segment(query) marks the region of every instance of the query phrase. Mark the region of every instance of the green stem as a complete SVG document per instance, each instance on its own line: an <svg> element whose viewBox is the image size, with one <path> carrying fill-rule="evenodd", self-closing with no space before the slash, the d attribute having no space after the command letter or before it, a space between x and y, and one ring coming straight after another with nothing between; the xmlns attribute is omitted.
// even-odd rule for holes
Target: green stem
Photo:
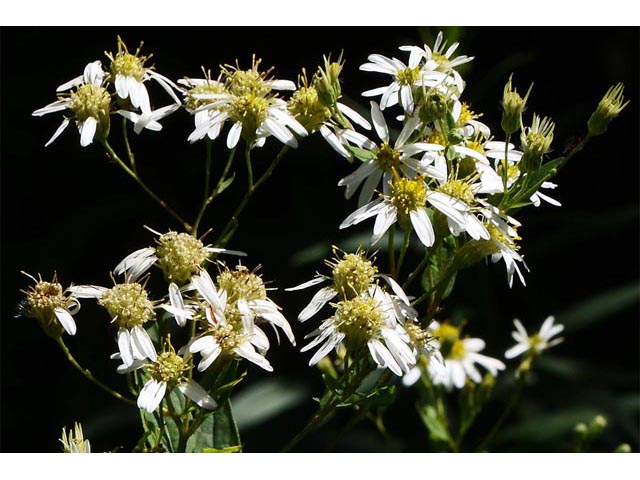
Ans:
<svg viewBox="0 0 640 480"><path fill-rule="evenodd" d="M390 229L389 228L388 241L389 263L391 276L395 278L396 276L396 271L395 248L394 242L395 232L395 225L392 225Z"/></svg>
<svg viewBox="0 0 640 480"><path fill-rule="evenodd" d="M407 289L413 281L422 271L425 267L429 260L429 255L430 251L427 249L423 258L419 264L409 276L406 281L402 286L403 289Z"/></svg>
<svg viewBox="0 0 640 480"><path fill-rule="evenodd" d="M503 166L502 176L503 186L503 198L507 195L508 172L508 148L511 134L507 134L505 142L505 157L503 160Z"/></svg>
<svg viewBox="0 0 640 480"><path fill-rule="evenodd" d="M399 278L404 259L409 246L410 240L410 235L412 230L412 226L408 226L405 232L403 245L402 245L401 249L396 268L396 278Z"/></svg>
<svg viewBox="0 0 640 480"><path fill-rule="evenodd" d="M215 244L218 247L224 248L235 232L239 222L239 217L252 196L258 189L271 175L290 147L284 146L277 155L262 176L252 186L247 192L234 212L218 238Z"/></svg>
<svg viewBox="0 0 640 480"><path fill-rule="evenodd" d="M191 231L191 226L163 200L157 195L139 178L137 174L126 165L120 158L105 139L102 143L107 152L131 178L133 178L144 191L163 208L181 224L187 231Z"/></svg>
<svg viewBox="0 0 640 480"><path fill-rule="evenodd" d="M191 233L193 236L197 236L197 231L203 217L210 203L223 191L222 187L232 163L235 153L235 148L230 151L223 171L213 191L209 192L210 184L210 180L205 180L205 191L203 200L195 220L191 229ZM208 147L205 167L206 173L206 177L210 179L211 161L211 141L207 142Z"/></svg>
<svg viewBox="0 0 640 480"><path fill-rule="evenodd" d="M133 172L137 175L137 170L135 162L135 158L132 150L130 144L128 136L128 124L127 119L123 117L122 122L123 136L125 147L130 164Z"/></svg>
<svg viewBox="0 0 640 480"><path fill-rule="evenodd" d="M254 187L253 178L253 173L251 161L251 151L250 144L247 142L245 146L245 162L247 170L248 182L248 191L252 191Z"/></svg>
<svg viewBox="0 0 640 480"><path fill-rule="evenodd" d="M526 383L526 375L523 374L519 377L516 389L510 400L508 406L504 409L502 414L491 430L480 444L477 451L481 452L486 451L494 437L497 433L507 418L508 418L519 401L524 387Z"/></svg>
<svg viewBox="0 0 640 480"><path fill-rule="evenodd" d="M126 397L108 386L94 377L89 370L82 367L73 356L61 336L57 341L57 342L64 353L69 362L81 373L89 380L102 389L119 400L120 400L132 405L136 405L135 401Z"/></svg>

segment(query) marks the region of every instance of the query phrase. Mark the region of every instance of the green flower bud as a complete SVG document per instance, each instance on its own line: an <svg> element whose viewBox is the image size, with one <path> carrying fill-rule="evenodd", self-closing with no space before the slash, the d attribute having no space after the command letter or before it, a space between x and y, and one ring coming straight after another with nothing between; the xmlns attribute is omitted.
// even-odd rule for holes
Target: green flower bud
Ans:
<svg viewBox="0 0 640 480"><path fill-rule="evenodd" d="M523 129L521 135L521 141L524 152L522 159L519 165L521 172L525 173L537 170L540 166L542 160L542 156L548 151L553 140L553 133L555 126L549 117L544 117L541 121L540 117L534 114L533 119L532 126Z"/></svg>
<svg viewBox="0 0 640 480"><path fill-rule="evenodd" d="M312 85L317 91L320 101L326 106L330 108L334 106L337 101L341 96L341 89L339 76L342 70L344 63L342 59L342 55L340 55L337 62L331 62L330 57L324 57L324 68L320 66L313 78Z"/></svg>
<svg viewBox="0 0 640 480"><path fill-rule="evenodd" d="M624 85L620 83L609 88L604 96L600 101L595 111L591 116L588 122L588 130L591 135L601 135L606 131L610 122L619 115L624 108L628 105L629 101L625 102L623 94L624 90Z"/></svg>
<svg viewBox="0 0 640 480"><path fill-rule="evenodd" d="M522 122L522 114L525 109L527 100L533 86L533 84L530 86L524 98L519 95L516 89L512 88L512 74L504 89L502 106L503 104L503 112L501 126L504 132L508 135L510 135L516 132L521 128Z"/></svg>

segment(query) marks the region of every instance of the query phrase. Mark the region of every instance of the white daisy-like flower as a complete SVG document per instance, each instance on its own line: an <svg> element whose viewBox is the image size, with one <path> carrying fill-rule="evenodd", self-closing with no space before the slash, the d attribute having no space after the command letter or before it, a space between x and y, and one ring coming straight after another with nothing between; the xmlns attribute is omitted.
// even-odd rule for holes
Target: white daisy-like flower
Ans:
<svg viewBox="0 0 640 480"><path fill-rule="evenodd" d="M75 335L77 328L73 315L80 311L80 303L75 295L72 287L65 290L58 281L55 273L51 282L43 281L41 277L37 279L25 272L21 272L34 281L35 285L31 286L27 291L23 291L25 297L18 307L18 314L37 319L43 329L50 335L57 336L64 330L68 335Z"/></svg>
<svg viewBox="0 0 640 480"><path fill-rule="evenodd" d="M513 285L514 274L517 274L522 284L526 286L525 280L519 265L520 263L528 272L528 268L523 257L518 252L519 247L516 242L522 239L518 236L517 229L521 224L514 218L504 214L496 207L486 202L482 202L483 206L481 209L482 214L485 219L485 224L490 236L490 241L495 247L495 251L491 255L492 264L502 260L504 261L507 272L508 283L511 289Z"/></svg>
<svg viewBox="0 0 640 480"><path fill-rule="evenodd" d="M120 99L129 99L133 108L139 108L144 115L152 112L148 91L144 83L149 80L153 80L169 94L177 105L182 104L174 90L178 90L178 86L166 77L158 73L151 67L145 67L146 61L151 57L140 54L141 46L136 49L135 53L130 53L121 38L118 36L118 51L115 55L107 52L107 56L110 60L110 78Z"/></svg>
<svg viewBox="0 0 640 480"><path fill-rule="evenodd" d="M298 315L299 322L305 322L316 314L329 302L335 298L344 299L350 299L368 291L374 284L376 278L381 278L387 283L394 293L393 299L397 298L408 307L410 301L400 285L390 276L379 273L371 260L367 258L360 249L355 253L343 253L342 258L335 258L324 263L331 268L332 273L331 277L318 274L311 280L284 290L289 291L295 291L304 289L330 281L331 285L322 288L316 292L307 306ZM334 253L338 254L338 249L334 246Z"/></svg>
<svg viewBox="0 0 640 480"><path fill-rule="evenodd" d="M131 281L136 281L149 270L152 266L157 264L162 270L168 281L183 284L189 281L192 275L197 274L211 255L220 253L246 257L246 252L213 247L209 245L204 245L201 240L187 233L171 231L164 234L148 229L159 237L156 240L157 246L144 248L134 251L117 264L113 272L118 275L123 274Z"/></svg>
<svg viewBox="0 0 640 480"><path fill-rule="evenodd" d="M189 137L189 141L193 143L214 132L218 135L222 125L227 119L233 123L227 135L227 147L231 149L236 147L241 137L248 141L252 148L263 146L268 136L274 136L284 144L294 148L299 145L296 136L305 137L308 133L289 111L285 101L273 94L273 91L293 91L297 89L292 81L267 78L268 73L260 72L258 68L260 61L253 60L252 69L244 70L234 67L223 67L224 92L206 92L194 94L194 98L205 103L191 111L195 116L200 112L209 112L205 121L198 125Z"/></svg>
<svg viewBox="0 0 640 480"><path fill-rule="evenodd" d="M456 236L463 232L467 232L473 238L477 240L481 238L488 239L489 233L478 218L474 214L468 204L455 196L456 191L450 189L446 190L428 190L421 177L413 179L398 177L393 180L389 194L385 195L356 210L341 223L340 228L346 228L374 216L376 217L373 233L371 240L372 245L378 242L390 227L399 220L406 225L410 223L413 227L421 242L427 247L432 246L435 240L435 233L429 216L427 212L427 204L435 208L446 216L450 231Z"/></svg>
<svg viewBox="0 0 640 480"><path fill-rule="evenodd" d="M494 160L494 166L501 178L501 171L504 167L505 156L507 160L507 188L509 188L519 179L522 174L517 164L523 159L523 152L515 149L515 146L510 142L507 146L504 142L498 141L492 141L485 144L486 151L485 155ZM535 207L540 207L542 200L554 206L561 206L560 202L538 190L538 191L532 194L529 199ZM540 189L555 189L558 185L552 182L545 181L540 185Z"/></svg>
<svg viewBox="0 0 640 480"><path fill-rule="evenodd" d="M138 395L137 403L138 407L152 413L157 409L165 396L170 394L172 390L176 388L200 407L210 410L217 409L217 403L198 382L187 377L186 373L192 368L190 355L182 356L176 353L171 345L157 356L157 360L150 363L138 361L129 366L123 365L118 366L118 373L124 374L142 368L146 374L150 377L145 383ZM120 354L116 353L110 358L115 359L121 359Z"/></svg>
<svg viewBox="0 0 640 480"><path fill-rule="evenodd" d="M453 43L447 49L447 42L443 36L443 32L439 32L435 41L433 48L431 48L425 44L423 48L415 46L403 46L398 49L409 52L412 59L424 59L427 63L431 63L435 64L435 69L439 71L448 71L473 60L475 58L464 55L451 58L459 46L458 42Z"/></svg>
<svg viewBox="0 0 640 480"><path fill-rule="evenodd" d="M401 376L406 373L414 366L416 361L409 337L396 316L396 311L392 297L375 284L364 294L337 303L335 315L321 322L320 327L305 337L314 339L300 350L305 352L319 346L309 362L310 367L314 365L342 344L350 351L356 351L366 346L373 361L381 368L387 368L395 374Z"/></svg>
<svg viewBox="0 0 640 480"><path fill-rule="evenodd" d="M74 120L80 134L80 143L83 148L92 143L97 131L108 131L111 102L111 97L108 91L102 86L105 76L100 60L87 64L82 75L58 87L58 100L33 112L32 116L40 116L59 111L69 110L71 115L65 118L53 135L45 145L45 147L51 144L67 127ZM68 94L65 92L71 89L75 89Z"/></svg>
<svg viewBox="0 0 640 480"><path fill-rule="evenodd" d="M189 137L189 141L194 141L205 137L206 136L211 140L215 140L220 134L225 121L229 118L226 113L219 111L214 108L206 109L200 107L225 99L219 105L225 104L229 97L224 83L218 77L218 80L213 80L209 71L203 71L206 78L187 78L178 80L178 84L184 87L183 92L185 109L194 116L195 135L196 131L199 138L195 138Z"/></svg>
<svg viewBox="0 0 640 480"><path fill-rule="evenodd" d="M137 360L149 359L155 361L157 357L156 350L151 339L144 326L147 322L155 319L155 305L149 298L144 286L135 282L120 283L111 288L89 285L80 285L69 288L77 298L93 298L108 311L113 323L118 326L117 341L120 355L125 366L129 367Z"/></svg>
<svg viewBox="0 0 640 480"><path fill-rule="evenodd" d="M444 360L438 346L433 333L433 324L428 328L422 328L419 324L417 317L417 313L415 310L406 316L411 320L404 323L404 327L408 334L412 342L417 360L417 364L408 372L403 377L402 382L405 387L409 387L415 384L426 370L430 368L435 373L431 374L443 377L445 373Z"/></svg>
<svg viewBox="0 0 640 480"><path fill-rule="evenodd" d="M393 172L409 177L413 177L418 173L430 173L429 166L412 157L419 153L443 151L444 147L440 145L421 142L407 143L410 137L420 123L419 119L413 117L405 123L393 146L390 145L389 129L378 104L371 102L371 114L375 130L381 142L379 146L365 136L350 130L344 130L339 133L339 138L356 146L364 163L353 172L339 181L338 186L346 186L345 195L347 199L351 198L360 185L364 183L358 199L358 206L361 207L370 201L381 180L383 184L383 192L388 193L389 183L393 177Z"/></svg>
<svg viewBox="0 0 640 480"><path fill-rule="evenodd" d="M244 278L240 279L226 278L218 282L221 288L217 288L208 273L203 270L199 275L192 277L192 284L206 302L205 315L207 322L207 330L200 336L190 342L187 350L191 353L200 353L202 358L198 365L198 371L204 371L222 354L230 354L244 358L268 371L274 370L264 355L270 346L267 336L256 324L256 320L263 320L272 325L282 328L291 341L295 341L289 325L279 312L273 310L275 304L268 302L251 302L258 299L265 300L266 294L262 281L254 273L250 278L241 268L237 270ZM229 276L233 277L233 272L229 271ZM265 293L257 294L258 290Z"/></svg>
<svg viewBox="0 0 640 480"><path fill-rule="evenodd" d="M512 359L527 352L530 352L536 355L540 354L541 352L561 343L565 339L561 338L553 338L564 330L564 325L555 323L555 316L549 316L544 321L539 331L530 337L522 324L517 318L513 320L516 330L512 332L513 339L517 342L516 345L508 349L505 353L505 358Z"/></svg>
<svg viewBox="0 0 640 480"><path fill-rule="evenodd" d="M506 366L500 360L478 353L485 348L485 342L479 338L460 338L460 329L451 325L444 323L433 322L432 325L435 337L439 340L434 342L442 353L444 360L444 373L431 362L427 365L433 384L442 385L448 390L455 388L462 389L467 378L478 384L482 381L482 376L475 364L479 365L488 370L491 375L495 377L500 370L504 370Z"/></svg>

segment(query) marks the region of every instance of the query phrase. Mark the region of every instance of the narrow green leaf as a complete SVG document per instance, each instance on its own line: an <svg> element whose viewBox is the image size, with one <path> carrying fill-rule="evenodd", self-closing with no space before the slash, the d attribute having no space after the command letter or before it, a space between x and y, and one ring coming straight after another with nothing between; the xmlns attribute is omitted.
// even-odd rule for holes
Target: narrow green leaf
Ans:
<svg viewBox="0 0 640 480"><path fill-rule="evenodd" d="M432 440L436 441L449 442L449 435L448 430L440 418L436 410L433 406L427 405L429 406L418 407L418 412L432 439Z"/></svg>
<svg viewBox="0 0 640 480"><path fill-rule="evenodd" d="M220 449L236 446L241 444L238 428L234 418L231 407L231 403L228 398L213 414L213 448Z"/></svg>

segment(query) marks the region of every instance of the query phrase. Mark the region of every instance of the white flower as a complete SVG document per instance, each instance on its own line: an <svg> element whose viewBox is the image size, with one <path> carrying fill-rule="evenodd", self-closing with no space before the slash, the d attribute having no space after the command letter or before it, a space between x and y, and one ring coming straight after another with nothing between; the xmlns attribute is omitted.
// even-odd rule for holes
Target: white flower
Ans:
<svg viewBox="0 0 640 480"><path fill-rule="evenodd" d="M411 315L411 321L404 324L404 327L412 341L418 361L416 365L408 372L403 377L402 382L405 387L409 387L415 384L421 376L425 367L432 372L430 375L442 378L445 374L444 359L439 349L439 345L435 340L433 333L433 327L438 324L435 321L430 327L426 329L421 328L417 320L417 311Z"/></svg>
<svg viewBox="0 0 640 480"><path fill-rule="evenodd" d="M565 340L562 338L552 338L564 330L564 325L560 324L554 324L555 320L555 316L549 316L544 321L539 331L531 336L528 335L526 330L518 319L513 320L516 330L512 332L512 336L517 343L505 352L505 358L512 359L527 352L531 352L537 354L558 344Z"/></svg>
<svg viewBox="0 0 640 480"><path fill-rule="evenodd" d="M523 152L516 150L513 144L506 145L505 142L492 141L485 144L486 152L486 157L494 159L496 170L504 168L504 161L506 155L507 163L507 188L511 187L521 176L521 172L517 164L522 160ZM535 207L539 207L542 200L554 206L561 206L560 202L539 191L531 195L529 199ZM541 189L555 189L558 185L552 182L545 181L540 186ZM486 192L490 194L496 192Z"/></svg>
<svg viewBox="0 0 640 480"><path fill-rule="evenodd" d="M158 236L156 247L147 247L134 251L117 264L113 271L117 275L124 274L129 281L137 281L154 265L158 264L163 271L167 280L171 282L186 283L192 276L200 271L200 267L205 263L212 254L226 254L240 256L246 256L245 252L212 247L208 245L204 245L201 240L189 234L170 231L164 234L148 229Z"/></svg>
<svg viewBox="0 0 640 480"><path fill-rule="evenodd" d="M348 349L367 347L373 361L381 368L387 368L395 374L401 376L409 371L415 364L415 358L408 335L397 318L393 299L379 287L374 285L364 294L336 303L336 314L321 323L320 327L305 337L314 339L300 350L304 352L319 346L309 362L310 367L317 364L320 360L342 344Z"/></svg>
<svg viewBox="0 0 640 480"><path fill-rule="evenodd" d="M117 113L134 123L134 132L137 134L141 133L143 129L146 129L154 131L158 131L162 130L162 126L158 121L180 108L179 104L173 104L151 111L141 110L140 114L134 112L123 110L118 110Z"/></svg>
<svg viewBox="0 0 640 480"><path fill-rule="evenodd" d="M299 322L305 322L317 313L330 301L336 297L343 299L350 299L369 290L373 285L376 278L381 278L387 283L394 293L393 300L397 299L409 309L410 301L400 285L390 276L378 273L371 260L366 258L360 250L355 253L345 253L341 259L336 258L331 261L325 261L326 265L332 268L332 277L318 274L311 280L284 290L289 291L296 291L330 281L331 285L322 288L316 292L307 306L298 315ZM397 311L401 310L399 305ZM333 248L336 254L337 249Z"/></svg>
<svg viewBox="0 0 640 480"><path fill-rule="evenodd" d="M346 228L376 215L371 244L377 243L391 226L401 217L408 219L415 230L421 242L427 247L432 246L435 240L435 233L426 208L427 203L444 214L447 219L450 231L456 236L465 231L474 239L489 239L489 233L478 218L472 212L470 206L461 200L441 191L428 190L422 179L419 177L415 179L399 178L393 180L389 195L383 195L379 198L356 210L341 223L340 228Z"/></svg>
<svg viewBox="0 0 640 480"><path fill-rule="evenodd" d="M410 177L415 176L417 170L429 173L429 169L412 157L418 153L444 150L444 146L420 142L416 143L406 143L419 124L419 119L412 118L405 123L393 146L390 145L389 129L380 108L375 102L371 102L371 115L376 132L382 143L378 146L363 135L350 130L344 130L340 132L339 137L360 149L360 155L364 155L362 165L352 173L339 181L338 186L346 186L345 198L351 198L360 185L364 182L358 201L358 206L361 207L371 200L375 190L382 179L384 193L388 193L389 183L393 177L393 172Z"/></svg>
<svg viewBox="0 0 640 480"><path fill-rule="evenodd" d="M219 105L226 104L229 97L223 82L211 79L210 72L204 70L205 78L197 79L187 78L178 80L178 84L183 86L184 103L186 110L194 116L194 120L195 130L193 136L198 131L196 140L206 136L211 140L215 140L221 132L224 121L228 119L228 115L224 112L219 111L214 108L204 109L199 107L223 100ZM190 136L188 141L195 141Z"/></svg>
<svg viewBox="0 0 640 480"><path fill-rule="evenodd" d="M264 356L269 347L268 339L262 330L254 324L254 319L245 307L247 301L239 302L235 305L228 303L228 292L222 289L218 290L207 272L203 270L200 274L192 278L192 284L206 302L205 313L207 324L207 330L199 337L191 341L188 347L190 353L200 353L202 358L198 366L198 371L205 371L222 353L231 354L244 358L268 371L273 371L272 367ZM267 313L268 318L264 318L271 323L276 322L280 323L280 319L273 318ZM284 331L289 333L287 324Z"/></svg>
<svg viewBox="0 0 640 480"><path fill-rule="evenodd" d="M468 62L472 61L474 57L469 57L464 55L451 58L459 46L458 42L452 43L446 51L447 41L443 41L443 32L439 32L432 49L425 44L423 49L415 46L405 46L399 47L400 50L409 51L412 58L421 57L427 62L433 62L438 70L442 71L446 71Z"/></svg>
<svg viewBox="0 0 640 480"><path fill-rule="evenodd" d="M45 145L45 147L49 145L65 130L72 120L76 123L80 136L80 145L85 147L92 143L99 127L103 131L108 130L111 99L109 93L102 85L105 75L99 60L86 65L83 76L73 79L58 87L57 92L65 92L72 88L76 89L69 94L63 93L58 95L58 100L33 112L32 116L40 116L59 111L70 110L72 115L65 118L53 135Z"/></svg>
<svg viewBox="0 0 640 480"><path fill-rule="evenodd" d="M113 322L118 326L117 341L120 355L125 366L132 366L137 361L148 359L155 361L157 357L156 349L149 335L143 326L147 322L155 318L154 305L147 295L145 288L138 283L132 282L117 284L111 289L89 285L74 286L69 288L77 298L95 298L108 312Z"/></svg>
<svg viewBox="0 0 640 480"><path fill-rule="evenodd" d="M19 306L19 312L27 317L37 319L46 332L55 335L61 334L60 326L70 336L76 335L77 327L73 315L77 313L80 309L79 297L75 294L73 286L63 290L55 274L51 282L43 281L41 277L37 279L25 272L21 272L34 281L35 285L30 287L28 291L23 291L26 296Z"/></svg>
<svg viewBox="0 0 640 480"><path fill-rule="evenodd" d="M444 361L444 373L431 362L427 366L434 385L442 385L448 390L455 388L463 388L467 377L476 383L482 382L482 376L476 366L477 364L487 369L492 376L497 376L498 371L507 368L502 361L477 353L485 349L485 342L479 338L460 338L460 329L445 323L441 325L437 322L433 322L434 335L440 340L435 343L443 353Z"/></svg>
<svg viewBox="0 0 640 480"><path fill-rule="evenodd" d="M140 55L140 46L134 54L129 53L126 46L120 37L118 37L118 54L107 53L107 57L111 60L110 71L110 78L115 88L118 97L124 100L128 98L134 108L139 108L143 114L152 112L148 92L144 82L152 79L169 94L177 105L182 104L174 91L179 89L171 80L153 70L153 67L145 67L145 62L151 57Z"/></svg>

